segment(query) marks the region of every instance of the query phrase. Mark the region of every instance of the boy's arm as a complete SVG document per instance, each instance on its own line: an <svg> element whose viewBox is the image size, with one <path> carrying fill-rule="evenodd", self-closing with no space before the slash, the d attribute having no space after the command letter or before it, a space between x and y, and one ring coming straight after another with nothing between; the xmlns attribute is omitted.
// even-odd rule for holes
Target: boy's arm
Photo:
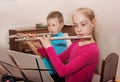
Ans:
<svg viewBox="0 0 120 82"><path fill-rule="evenodd" d="M27 45L31 48L34 53L35 54L41 56L39 52L38 51L38 46L41 47L40 43L36 43L35 45L35 42L27 41Z"/></svg>
<svg viewBox="0 0 120 82"><path fill-rule="evenodd" d="M45 50L42 45L38 42L27 41L27 43L32 50L35 54L40 56L42 58L43 57L47 57L47 54Z"/></svg>

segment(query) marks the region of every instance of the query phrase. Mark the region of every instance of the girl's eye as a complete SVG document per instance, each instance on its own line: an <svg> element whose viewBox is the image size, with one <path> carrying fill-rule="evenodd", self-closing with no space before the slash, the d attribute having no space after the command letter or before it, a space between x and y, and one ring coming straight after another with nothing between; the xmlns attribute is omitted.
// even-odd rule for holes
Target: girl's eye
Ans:
<svg viewBox="0 0 120 82"><path fill-rule="evenodd" d="M85 23L83 24L81 25L84 26L87 24Z"/></svg>

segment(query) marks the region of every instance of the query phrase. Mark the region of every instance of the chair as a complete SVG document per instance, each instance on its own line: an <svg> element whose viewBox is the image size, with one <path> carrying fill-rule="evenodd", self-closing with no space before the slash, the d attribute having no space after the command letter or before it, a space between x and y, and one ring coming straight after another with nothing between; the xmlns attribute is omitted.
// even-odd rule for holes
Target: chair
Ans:
<svg viewBox="0 0 120 82"><path fill-rule="evenodd" d="M67 44L67 48L72 42L69 38L67 41L66 39ZM64 38L65 37L69 37L69 34L67 33L63 33Z"/></svg>
<svg viewBox="0 0 120 82"><path fill-rule="evenodd" d="M102 61L101 74L100 75L94 74L92 82L115 82L116 74L117 69L118 61L119 56L115 53L111 53L105 58L106 59Z"/></svg>

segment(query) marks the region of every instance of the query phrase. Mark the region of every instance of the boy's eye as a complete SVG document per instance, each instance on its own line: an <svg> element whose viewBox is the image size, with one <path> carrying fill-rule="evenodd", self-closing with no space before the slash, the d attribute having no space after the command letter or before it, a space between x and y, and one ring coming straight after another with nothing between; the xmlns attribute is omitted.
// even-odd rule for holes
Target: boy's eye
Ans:
<svg viewBox="0 0 120 82"><path fill-rule="evenodd" d="M55 26L55 24L51 25L54 26Z"/></svg>
<svg viewBox="0 0 120 82"><path fill-rule="evenodd" d="M79 25L75 24L74 23L73 27L77 27Z"/></svg>
<svg viewBox="0 0 120 82"><path fill-rule="evenodd" d="M48 28L50 25L47 25Z"/></svg>

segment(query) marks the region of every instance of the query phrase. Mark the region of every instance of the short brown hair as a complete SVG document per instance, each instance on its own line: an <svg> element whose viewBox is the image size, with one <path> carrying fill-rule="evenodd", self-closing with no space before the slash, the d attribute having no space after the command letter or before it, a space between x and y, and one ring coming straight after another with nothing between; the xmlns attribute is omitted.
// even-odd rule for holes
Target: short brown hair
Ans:
<svg viewBox="0 0 120 82"><path fill-rule="evenodd" d="M51 18L58 18L58 19L60 23L65 21L64 20L62 13L58 11L53 11L49 13L47 17L47 20Z"/></svg>

